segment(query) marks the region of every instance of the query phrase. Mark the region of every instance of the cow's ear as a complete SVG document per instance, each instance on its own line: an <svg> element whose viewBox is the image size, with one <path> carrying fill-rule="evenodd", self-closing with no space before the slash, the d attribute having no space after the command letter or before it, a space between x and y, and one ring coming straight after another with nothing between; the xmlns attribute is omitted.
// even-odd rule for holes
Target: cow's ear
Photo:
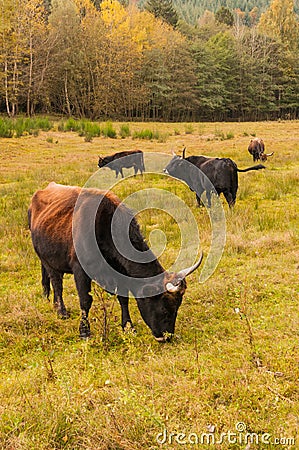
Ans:
<svg viewBox="0 0 299 450"><path fill-rule="evenodd" d="M160 294L161 292L161 291L157 285L153 284L150 284L146 285L142 288L140 297L153 297Z"/></svg>

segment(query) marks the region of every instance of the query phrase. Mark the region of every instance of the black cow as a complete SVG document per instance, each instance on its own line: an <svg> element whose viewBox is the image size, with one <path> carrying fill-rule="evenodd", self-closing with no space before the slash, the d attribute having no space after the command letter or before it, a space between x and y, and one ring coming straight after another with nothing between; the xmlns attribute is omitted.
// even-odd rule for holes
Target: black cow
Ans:
<svg viewBox="0 0 299 450"><path fill-rule="evenodd" d="M157 340L161 342L167 340L167 335L174 333L176 317L186 286L185 278L200 266L202 255L196 264L177 273L169 273L165 271L145 242L133 213L111 192L60 185L52 182L43 190L37 191L33 196L28 212L29 225L34 248L41 261L42 273L42 284L45 295L49 297L51 281L54 292L54 304L59 316L67 317L67 312L62 298L63 286L63 274L73 273L80 301L82 315L79 329L81 338L90 336L88 316L92 301L90 293L92 279L97 280L107 291L116 293L122 310L122 327L132 326L128 305L129 290L135 296L141 316ZM126 238L128 242L124 252L121 247ZM97 246L96 250L92 239L93 235ZM118 220L112 219L115 213Z"/></svg>
<svg viewBox="0 0 299 450"><path fill-rule="evenodd" d="M256 137L250 141L248 148L249 153L253 156L253 160L254 162L259 160L264 161L262 162L267 161L267 157L271 156L275 153L274 152L267 154L264 153L265 149L265 147L264 143L262 139Z"/></svg>
<svg viewBox="0 0 299 450"><path fill-rule="evenodd" d="M176 178L178 178L186 182L192 191L195 191L198 204L201 205L200 197L205 190L206 192L208 208L211 206L211 192L215 192L219 195L223 193L228 204L231 208L235 204L238 185L238 172L247 172L247 171L264 169L266 167L260 164L246 169L239 169L234 161L229 158L214 158L202 156L190 156L184 159L184 152L182 157L175 155L163 171Z"/></svg>
<svg viewBox="0 0 299 450"><path fill-rule="evenodd" d="M124 177L122 169L127 168L134 167L134 175L136 175L139 169L141 175L145 170L143 152L140 150L134 150L132 151L127 151L119 152L109 156L103 158L99 156L98 167L101 168L107 165L110 169L115 171L117 179L119 172L123 178Z"/></svg>

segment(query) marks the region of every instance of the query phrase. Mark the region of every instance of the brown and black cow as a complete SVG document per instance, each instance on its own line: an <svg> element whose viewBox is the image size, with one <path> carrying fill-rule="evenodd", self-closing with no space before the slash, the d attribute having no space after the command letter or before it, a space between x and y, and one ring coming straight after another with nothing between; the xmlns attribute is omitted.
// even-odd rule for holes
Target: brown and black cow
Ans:
<svg viewBox="0 0 299 450"><path fill-rule="evenodd" d="M265 145L263 139L256 137L250 141L248 148L249 153L253 156L253 160L254 162L259 160L264 161L262 162L267 161L268 156L273 156L274 152L267 154L265 152Z"/></svg>
<svg viewBox="0 0 299 450"><path fill-rule="evenodd" d="M173 335L178 310L186 287L186 277L200 266L202 254L198 262L192 266L177 273L168 273L161 265L146 243L140 231L139 226L131 210L124 205L112 192L61 185L52 182L43 190L38 190L33 196L28 212L29 225L34 248L41 261L42 273L42 284L45 294L49 297L51 281L54 292L54 304L60 316L67 317L67 312L62 298L64 273L73 273L80 301L82 315L79 329L81 337L88 337L90 333L88 316L92 303L90 292L92 278L109 292L116 293L122 310L122 328L132 324L128 306L129 291L134 295L142 317L158 341L164 341L168 335Z"/></svg>
<svg viewBox="0 0 299 450"><path fill-rule="evenodd" d="M119 172L122 178L124 177L122 169L125 168L129 168L134 167L134 175L136 175L139 169L141 175L145 170L143 152L140 150L133 150L131 151L126 151L120 152L104 157L103 158L99 156L98 167L101 168L106 166L115 171L117 179Z"/></svg>
<svg viewBox="0 0 299 450"><path fill-rule="evenodd" d="M207 202L207 206L211 207L211 193L213 192L219 195L223 194L230 208L235 204L238 187L238 172L248 172L248 171L264 169L266 167L261 164L244 169L239 169L234 161L229 158L223 158L199 156L190 156L185 159L185 148L182 157L175 154L169 164L165 167L164 172L174 177L185 181L192 191L196 192L197 203L201 206L201 195L206 191Z"/></svg>

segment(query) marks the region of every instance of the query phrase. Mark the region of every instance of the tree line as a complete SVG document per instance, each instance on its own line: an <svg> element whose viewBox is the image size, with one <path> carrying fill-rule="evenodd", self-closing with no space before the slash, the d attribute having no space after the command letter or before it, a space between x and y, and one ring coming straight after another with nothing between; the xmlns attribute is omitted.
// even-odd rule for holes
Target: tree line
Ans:
<svg viewBox="0 0 299 450"><path fill-rule="evenodd" d="M200 18L204 13L207 10L211 11L215 13L223 6L224 6L232 11L238 9L242 11L247 15L254 8L258 9L259 15L269 7L270 0L196 0L173 0L172 4L177 13L179 18L191 24L195 25ZM138 0L137 3L140 8L143 8L148 2L148 0ZM295 11L298 12L298 0L295 0Z"/></svg>
<svg viewBox="0 0 299 450"><path fill-rule="evenodd" d="M135 2L126 3L115 0L54 0L46 5L43 0L0 0L0 111L11 117L24 113L30 116L37 113L58 114L96 120L152 120L175 121L202 120L254 120L284 118L299 118L299 74L298 47L299 27L292 0L273 0L268 9L258 18L253 8L250 24L241 10L231 11L224 7L215 13L206 11L195 26L181 20L171 25L161 10L158 15L148 8L139 9Z"/></svg>

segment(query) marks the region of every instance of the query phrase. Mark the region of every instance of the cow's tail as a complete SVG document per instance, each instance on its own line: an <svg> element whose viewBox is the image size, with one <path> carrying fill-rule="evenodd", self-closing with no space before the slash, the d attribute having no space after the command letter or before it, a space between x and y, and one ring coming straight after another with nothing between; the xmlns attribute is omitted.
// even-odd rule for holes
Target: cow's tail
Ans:
<svg viewBox="0 0 299 450"><path fill-rule="evenodd" d="M241 169L237 168L237 171L240 172L247 172L253 170L259 170L267 168L264 165L260 164L244 169Z"/></svg>
<svg viewBox="0 0 299 450"><path fill-rule="evenodd" d="M31 214L32 216L31 206L28 210L27 215L28 221L28 225L30 231L31 229Z"/></svg>

